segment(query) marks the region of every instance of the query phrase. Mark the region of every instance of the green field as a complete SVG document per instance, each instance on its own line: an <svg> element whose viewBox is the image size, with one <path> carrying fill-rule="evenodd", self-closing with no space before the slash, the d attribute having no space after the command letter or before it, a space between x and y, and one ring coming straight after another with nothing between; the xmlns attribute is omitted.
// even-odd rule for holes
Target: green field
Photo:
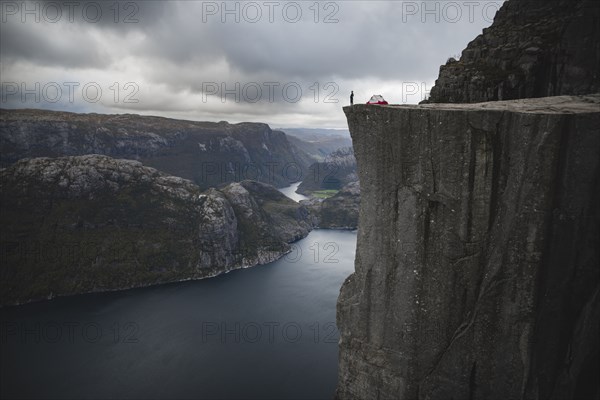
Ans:
<svg viewBox="0 0 600 400"><path fill-rule="evenodd" d="M316 191L312 192L312 195L315 197L323 199L329 198L333 196L339 192L338 190L319 190L321 191Z"/></svg>

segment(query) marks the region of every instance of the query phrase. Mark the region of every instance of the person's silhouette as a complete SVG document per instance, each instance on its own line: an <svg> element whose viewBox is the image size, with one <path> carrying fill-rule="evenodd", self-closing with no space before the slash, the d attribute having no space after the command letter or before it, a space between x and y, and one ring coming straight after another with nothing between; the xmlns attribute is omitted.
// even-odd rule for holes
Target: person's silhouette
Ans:
<svg viewBox="0 0 600 400"><path fill-rule="evenodd" d="M352 107L353 104L354 94L352 90L351 92L350 99L350 103Z"/></svg>

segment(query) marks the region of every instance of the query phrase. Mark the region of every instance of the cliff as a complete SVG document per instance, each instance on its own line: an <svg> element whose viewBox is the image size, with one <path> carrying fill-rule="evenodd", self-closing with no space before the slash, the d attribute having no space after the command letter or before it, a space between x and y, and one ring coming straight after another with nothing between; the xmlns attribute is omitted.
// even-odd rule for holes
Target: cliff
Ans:
<svg viewBox="0 0 600 400"><path fill-rule="evenodd" d="M512 0L505 2L494 18L493 24L467 46L459 60L451 59L440 68L439 76L427 102L437 103L452 102L477 102L563 95L576 95L600 92L600 3L595 0Z"/></svg>
<svg viewBox="0 0 600 400"><path fill-rule="evenodd" d="M307 210L268 185L251 181L230 184L220 190L210 189L203 193L198 186L188 180L164 174L137 161L117 159L98 155L26 159L0 170L0 223L2 227L0 245L0 305L13 304L64 295L129 288L212 276L235 269L273 261L289 251L289 243L306 236L312 228Z"/></svg>
<svg viewBox="0 0 600 400"><path fill-rule="evenodd" d="M338 303L337 320L340 336L338 399L562 399L598 398L600 293L599 269L600 209L600 95L576 97L566 96L475 104L434 104L418 106L357 106L344 108L353 140L361 188L356 270L343 284Z"/></svg>
<svg viewBox="0 0 600 400"><path fill-rule="evenodd" d="M271 130L268 125L259 123L243 123L237 124L189 121L129 114L119 115L89 114L24 109L20 110L3 110L0 114L0 163L5 167L23 158L74 156L89 154L101 154L116 158L133 159L169 174L191 180L203 189L245 180L256 180L279 187L286 186L306 175L308 166L315 160L289 142L283 132Z"/></svg>
<svg viewBox="0 0 600 400"><path fill-rule="evenodd" d="M339 192L332 196L324 199L314 198L307 200L303 200L299 203L309 208L315 226L322 229L357 229L358 225L358 217L360 201L360 186L358 181L347 184Z"/></svg>
<svg viewBox="0 0 600 400"><path fill-rule="evenodd" d="M351 137L326 135L320 136L314 134L307 137L297 137L287 131L283 131L286 133L289 142L297 148L310 156L316 161L323 161L331 153L342 148L352 147Z"/></svg>
<svg viewBox="0 0 600 400"><path fill-rule="evenodd" d="M315 191L326 190L340 190L347 184L358 180L356 172L356 161L352 147L348 147L339 149L327 155L323 161L313 163L308 169L308 173L297 189L297 193L308 195Z"/></svg>

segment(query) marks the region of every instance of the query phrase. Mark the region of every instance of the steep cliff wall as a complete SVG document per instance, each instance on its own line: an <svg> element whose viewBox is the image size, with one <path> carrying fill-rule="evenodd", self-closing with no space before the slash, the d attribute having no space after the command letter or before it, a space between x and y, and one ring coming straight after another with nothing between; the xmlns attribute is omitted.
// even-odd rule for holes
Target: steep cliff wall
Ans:
<svg viewBox="0 0 600 400"><path fill-rule="evenodd" d="M324 229L357 229L360 200L360 185L357 180L346 185L337 193L333 196L325 199L311 198L308 200L303 200L299 203L304 205L309 209L314 220L314 225L319 228Z"/></svg>
<svg viewBox="0 0 600 400"><path fill-rule="evenodd" d="M167 175L136 161L114 159L106 156L88 155L75 157L26 159L0 171L0 305L20 303L62 295L129 288L176 281L208 277L234 269L273 261L289 251L289 243L306 236L312 228L306 208L289 199L269 185L250 181L231 184L219 190L211 189L203 193L198 186L185 179Z"/></svg>
<svg viewBox="0 0 600 400"><path fill-rule="evenodd" d="M493 24L467 46L459 60L450 59L440 70L439 77L431 91L429 102L477 102L562 95L574 95L600 92L600 3L596 0L508 0L497 13Z"/></svg>
<svg viewBox="0 0 600 400"><path fill-rule="evenodd" d="M598 321L600 317L599 249L600 187L600 95L580 97L558 97L477 104L447 104L415 106L357 106L344 108L353 140L361 186L361 202L355 273L344 282L338 302L337 324L341 334L338 394L339 399L547 399L598 398Z"/></svg>
<svg viewBox="0 0 600 400"><path fill-rule="evenodd" d="M322 161L313 163L308 169L308 173L298 187L297 193L308 195L315 191L324 190L340 190L347 184L358 180L356 173L356 161L352 147L345 147L337 150L331 153Z"/></svg>
<svg viewBox="0 0 600 400"><path fill-rule="evenodd" d="M41 110L24 109L20 110L3 110L0 114L0 165L7 166L23 158L73 156L89 154L100 154L118 158L133 159L172 175L192 180L203 189L248 179L261 181L279 187L286 186L299 175L306 176L307 168L314 160L289 142L283 132L271 130L268 125L259 123L241 123L237 124L189 121L149 116L131 115L82 114Z"/></svg>

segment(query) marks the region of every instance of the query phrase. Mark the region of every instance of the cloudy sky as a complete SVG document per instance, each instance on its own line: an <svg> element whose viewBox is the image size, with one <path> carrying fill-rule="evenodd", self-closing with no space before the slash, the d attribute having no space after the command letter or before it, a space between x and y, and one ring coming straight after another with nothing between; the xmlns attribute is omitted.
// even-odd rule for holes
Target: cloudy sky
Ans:
<svg viewBox="0 0 600 400"><path fill-rule="evenodd" d="M80 112L133 113L197 120L241 122L248 121L266 122L275 127L296 127L345 128L346 124L341 107L348 104L350 91L354 90L356 103L366 102L372 94L381 94L391 103L418 103L432 86L440 67L450 56L455 56L490 23L503 0L495 1L258 1L254 2L136 1L113 2L89 1L2 1L0 35L1 108L40 108Z"/></svg>

